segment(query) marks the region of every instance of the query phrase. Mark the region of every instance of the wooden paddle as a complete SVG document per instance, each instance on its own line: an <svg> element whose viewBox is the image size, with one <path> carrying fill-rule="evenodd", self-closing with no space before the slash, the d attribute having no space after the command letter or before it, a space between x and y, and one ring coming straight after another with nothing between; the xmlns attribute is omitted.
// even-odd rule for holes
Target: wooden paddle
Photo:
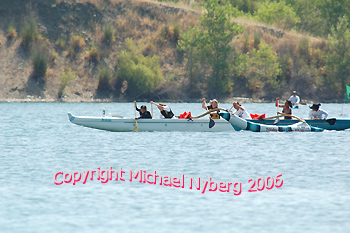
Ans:
<svg viewBox="0 0 350 233"><path fill-rule="evenodd" d="M286 116L292 117L297 119L302 122L306 123L307 122L303 119L299 117L289 114L282 113L281 115Z"/></svg>
<svg viewBox="0 0 350 233"><path fill-rule="evenodd" d="M276 116L265 118L262 119L265 120L271 119L278 118L282 116L287 116L295 118L299 120L299 121L306 122L305 120L299 117L293 115L282 113Z"/></svg>
<svg viewBox="0 0 350 233"><path fill-rule="evenodd" d="M136 132L138 132L138 125L137 118L137 114L136 111L137 113L136 108L137 106L135 101L135 126L133 131Z"/></svg>
<svg viewBox="0 0 350 233"><path fill-rule="evenodd" d="M279 97L277 97L276 100L277 114L278 116L279 112ZM277 117L273 124L276 125L278 124L280 120L279 117Z"/></svg>
<svg viewBox="0 0 350 233"><path fill-rule="evenodd" d="M227 111L230 112L231 112L231 110L234 106L234 105Z"/></svg>
<svg viewBox="0 0 350 233"><path fill-rule="evenodd" d="M150 101L151 105L152 119L153 117L153 103L152 105L153 101Z"/></svg>

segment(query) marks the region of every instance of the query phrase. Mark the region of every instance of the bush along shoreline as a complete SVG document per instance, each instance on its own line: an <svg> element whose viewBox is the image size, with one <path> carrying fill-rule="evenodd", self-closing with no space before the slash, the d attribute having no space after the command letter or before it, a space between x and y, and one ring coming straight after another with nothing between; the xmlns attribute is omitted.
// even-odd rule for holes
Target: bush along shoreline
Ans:
<svg viewBox="0 0 350 233"><path fill-rule="evenodd" d="M131 101L135 99L146 100L180 102L195 102L204 96L224 100L239 96L255 102L272 102L276 97L287 98L294 89L306 102L344 102L346 86L350 84L350 31L349 27L350 3L341 1L333 6L326 5L320 0L306 0L301 3L290 0L280 1L234 1L202 0L189 5L183 0L163 2L154 1L144 2L135 1L121 2L112 2L100 0L78 2L74 0L58 1L20 0L14 5L9 0L5 0L0 9L5 14L0 17L3 25L0 29L0 69L5 71L0 76L0 84L4 87L0 95L0 101L10 101L45 100L50 101L97 101ZM311 20L309 11L314 5L318 6ZM340 4L342 9L330 14L325 13L333 9L338 9ZM17 15L21 20L15 23L12 18Z"/></svg>

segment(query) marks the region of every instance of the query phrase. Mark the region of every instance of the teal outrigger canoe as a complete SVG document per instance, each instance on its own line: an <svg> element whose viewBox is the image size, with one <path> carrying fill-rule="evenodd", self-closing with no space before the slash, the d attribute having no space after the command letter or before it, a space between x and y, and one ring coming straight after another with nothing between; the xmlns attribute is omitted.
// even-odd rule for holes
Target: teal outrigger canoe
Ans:
<svg viewBox="0 0 350 233"><path fill-rule="evenodd" d="M243 130L248 130L254 132L321 132L325 129L312 126L305 122L299 121L297 121L288 125L278 125L255 122L248 121L235 115L228 112L220 112L219 114L223 119L227 120L236 131Z"/></svg>
<svg viewBox="0 0 350 233"><path fill-rule="evenodd" d="M325 120L315 119L304 119L309 125L314 127L321 128L327 130L342 130L349 129L350 127L350 119L341 119L332 118L330 119ZM282 126L291 125L299 122L299 120L293 119L281 119L276 125L278 126ZM276 121L275 119L271 119L263 120L265 119L260 119L258 120L247 120L247 121L261 124L270 125L274 125Z"/></svg>
<svg viewBox="0 0 350 233"><path fill-rule="evenodd" d="M327 130L341 130L350 129L350 119L341 119L332 118L330 119L325 120L311 119L304 119L308 124L314 127L315 127ZM276 120L275 119L263 120L265 119L261 119L259 120L248 120L246 121L267 125L273 125L282 126L291 125L299 122L299 120L293 120L295 119L287 120L282 119L276 124L275 125ZM238 130L239 128L235 129Z"/></svg>

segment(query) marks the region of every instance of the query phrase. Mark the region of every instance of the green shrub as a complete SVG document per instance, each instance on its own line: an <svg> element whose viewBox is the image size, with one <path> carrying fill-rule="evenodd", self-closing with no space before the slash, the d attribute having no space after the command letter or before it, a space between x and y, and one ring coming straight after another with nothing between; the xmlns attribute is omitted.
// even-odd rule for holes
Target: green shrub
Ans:
<svg viewBox="0 0 350 233"><path fill-rule="evenodd" d="M67 42L66 39L60 36L57 38L55 45L56 43L56 46L59 46L60 48L64 48Z"/></svg>
<svg viewBox="0 0 350 233"><path fill-rule="evenodd" d="M181 38L181 35L182 31L180 26L176 24L173 28L174 35L173 38L174 42L176 42L177 44L178 40L182 39Z"/></svg>
<svg viewBox="0 0 350 233"><path fill-rule="evenodd" d="M115 43L115 30L113 26L114 25L108 25L103 27L102 36L102 41L104 41L107 45L108 43L108 45L113 43L114 41Z"/></svg>
<svg viewBox="0 0 350 233"><path fill-rule="evenodd" d="M73 36L70 40L69 45L70 43L68 50L68 55L71 57L75 57L77 53L78 53L83 49L86 44L83 37L79 36Z"/></svg>
<svg viewBox="0 0 350 233"><path fill-rule="evenodd" d="M7 38L10 40L15 39L17 37L17 33L16 28L12 25L10 25L7 32Z"/></svg>
<svg viewBox="0 0 350 233"><path fill-rule="evenodd" d="M98 86L98 90L100 91L104 91L109 89L110 87L109 83L113 76L112 72L107 66L103 66L105 67L100 68L98 72L98 79L99 81Z"/></svg>
<svg viewBox="0 0 350 233"><path fill-rule="evenodd" d="M141 95L152 91L159 85L163 78L159 63L159 57L155 55L151 57L149 56L145 57L139 52L131 39L127 39L126 44L128 49L121 52L118 57L117 72L118 78L122 81L127 81L128 87L126 91L129 95Z"/></svg>
<svg viewBox="0 0 350 233"><path fill-rule="evenodd" d="M163 25L160 30L160 35L161 39L166 42L167 41L173 42L173 43L177 44L178 40L181 39L181 33L182 33L181 29L179 25L171 26L167 25Z"/></svg>
<svg viewBox="0 0 350 233"><path fill-rule="evenodd" d="M49 65L51 65L49 66L54 65L55 62L58 56L57 52L54 50L50 50L48 57Z"/></svg>
<svg viewBox="0 0 350 233"><path fill-rule="evenodd" d="M63 94L64 90L69 83L73 80L75 79L75 73L70 70L72 69L69 69L63 73L60 77L60 81L58 94L58 98L61 98Z"/></svg>
<svg viewBox="0 0 350 233"><path fill-rule="evenodd" d="M277 26L282 28L283 29L289 29L293 28L296 24L300 22L300 19L296 14L292 7L286 4L285 1L275 2L273 2L267 1L259 5L258 10L254 13L255 17L257 17L260 21L265 23L277 25Z"/></svg>
<svg viewBox="0 0 350 233"><path fill-rule="evenodd" d="M90 49L90 50L86 52L86 59L89 61L94 62L98 62L100 59L100 53L99 49L95 46L93 45Z"/></svg>
<svg viewBox="0 0 350 233"><path fill-rule="evenodd" d="M33 76L38 80L44 78L46 74L48 66L48 58L46 49L43 47L39 47L34 50L32 58L33 72Z"/></svg>
<svg viewBox="0 0 350 233"><path fill-rule="evenodd" d="M304 59L302 60L307 60L308 62L309 58L309 42L308 38L304 37L300 39L298 47L298 51L300 58Z"/></svg>
<svg viewBox="0 0 350 233"><path fill-rule="evenodd" d="M253 14L251 13L255 12L258 7L258 3L262 1L260 0L230 0L229 2L236 8L240 11L244 11L242 12L247 13Z"/></svg>
<svg viewBox="0 0 350 233"><path fill-rule="evenodd" d="M254 48L257 49L258 49L261 42L261 34L257 32L255 32L254 35Z"/></svg>
<svg viewBox="0 0 350 233"><path fill-rule="evenodd" d="M36 22L34 18L31 18L28 23L24 26L21 32L21 40L22 38L21 45L26 49L28 49L31 44L39 37L38 27Z"/></svg>

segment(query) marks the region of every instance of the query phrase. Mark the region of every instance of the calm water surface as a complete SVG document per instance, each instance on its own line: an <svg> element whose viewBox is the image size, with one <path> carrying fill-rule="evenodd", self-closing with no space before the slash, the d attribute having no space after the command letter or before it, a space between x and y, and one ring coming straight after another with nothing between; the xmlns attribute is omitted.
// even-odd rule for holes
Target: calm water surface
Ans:
<svg viewBox="0 0 350 233"><path fill-rule="evenodd" d="M200 132L194 133L166 132L115 133L86 128L71 124L68 120L67 111L77 115L100 116L103 111L134 117L133 103L0 103L0 232L214 232L350 232L350 139L350 131L307 133ZM53 184L56 171L70 172L75 171L105 169L111 166L116 170L120 167L128 173L124 175L129 178L129 169L143 169L149 172L156 171L158 175L176 177L185 176L185 188L179 188L125 181L111 181L103 184L99 180L58 185ZM215 181L242 182L242 193L234 196L232 190L228 193L208 191L203 194L195 189L189 189L190 176L206 179L210 177ZM283 187L249 193L248 179L275 177L281 174L283 179ZM276 114L275 104L244 104L250 113L266 113L269 117ZM192 111L192 115L202 114L201 103L170 104L176 115L185 111ZM339 117L342 111L349 118L350 104L324 104L323 108L330 113L330 117ZM302 105L294 114L306 118L310 109ZM229 108L231 104L221 104L221 107Z"/></svg>

